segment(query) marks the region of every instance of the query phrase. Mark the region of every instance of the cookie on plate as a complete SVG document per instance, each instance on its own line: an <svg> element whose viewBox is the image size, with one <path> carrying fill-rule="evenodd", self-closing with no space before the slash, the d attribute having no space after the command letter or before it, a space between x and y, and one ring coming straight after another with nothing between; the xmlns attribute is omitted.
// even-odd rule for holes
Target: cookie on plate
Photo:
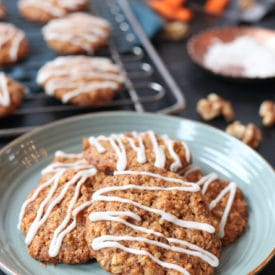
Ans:
<svg viewBox="0 0 275 275"><path fill-rule="evenodd" d="M156 167L173 171L174 172L179 172L191 163L191 155L188 147L184 142L172 139L165 135L157 135L152 131L146 131L148 132L139 133L135 132L122 134L112 134L109 136L102 136L85 138L83 142L84 158L90 163L96 166L99 170L106 171L123 170L132 168L136 166L140 166L146 163L150 163Z"/></svg>
<svg viewBox="0 0 275 275"><path fill-rule="evenodd" d="M42 29L43 35L49 47L58 52L62 54L89 54L94 53L98 49L104 46L108 43L108 39L110 34L110 25L105 19L83 13L74 13L62 18L52 20Z"/></svg>
<svg viewBox="0 0 275 275"><path fill-rule="evenodd" d="M94 202L88 210L89 214L87 221L87 242L91 245L92 253L100 265L108 272L115 274L214 274L214 269L218 264L221 245L211 220L207 206L197 185L185 182L179 175L147 165L134 170L117 171L113 177L105 178L101 188L94 192L92 198Z"/></svg>
<svg viewBox="0 0 275 275"><path fill-rule="evenodd" d="M122 73L118 66L112 63L111 59L100 57L74 56L68 56L64 57L59 57L54 60L47 63L39 70L37 77L37 81L44 89L46 93L59 99L64 103L71 103L83 106L99 105L111 101L116 94L121 90L124 80Z"/></svg>
<svg viewBox="0 0 275 275"><path fill-rule="evenodd" d="M6 116L12 114L21 104L22 103L25 92L25 87L11 78L7 76L2 72L0 72L0 117Z"/></svg>
<svg viewBox="0 0 275 275"><path fill-rule="evenodd" d="M28 41L24 32L16 27L12 24L8 23L2 23L4 22L0 23L0 65L14 63L26 57L29 51L29 48Z"/></svg>
<svg viewBox="0 0 275 275"><path fill-rule="evenodd" d="M67 1L63 0L19 0L18 5L19 10L21 15L27 19L37 22L42 23L46 23L52 19L62 17L69 13L86 10L89 4L89 0L71 0Z"/></svg>
<svg viewBox="0 0 275 275"><path fill-rule="evenodd" d="M79 154L66 154L58 152L54 162L45 168L42 172L42 177L38 185L28 196L21 209L18 226L26 236L25 241L28 247L29 254L36 259L42 262L49 263L61 263L74 264L87 262L91 257L90 249L86 242L86 235L85 225L87 213L85 212L94 189L98 182L101 182L101 177L93 166L86 163Z"/></svg>
<svg viewBox="0 0 275 275"><path fill-rule="evenodd" d="M234 182L230 182L220 179L214 172L204 176L200 168L193 166L189 166L182 174L188 181L195 182L200 185L203 194L209 206L212 216L216 219L220 237L223 245L227 245L235 241L246 229L248 216L247 205L245 198L241 190Z"/></svg>

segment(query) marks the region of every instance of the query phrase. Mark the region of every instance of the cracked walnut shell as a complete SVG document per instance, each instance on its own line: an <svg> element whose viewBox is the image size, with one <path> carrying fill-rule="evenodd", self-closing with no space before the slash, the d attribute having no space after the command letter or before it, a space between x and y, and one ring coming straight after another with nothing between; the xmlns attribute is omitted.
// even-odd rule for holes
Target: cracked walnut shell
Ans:
<svg viewBox="0 0 275 275"><path fill-rule="evenodd" d="M197 104L197 111L204 120L210 120L215 118L219 116L223 116L226 120L226 121L230 121L234 119L235 114L232 106L230 102L224 99L218 95L214 93L212 93L208 95L206 99L200 99Z"/></svg>
<svg viewBox="0 0 275 275"><path fill-rule="evenodd" d="M246 144L254 148L258 147L262 139L262 137L261 130L256 126L252 123L250 123L246 125L241 124L239 121L235 121L226 128L226 132L231 135L241 140Z"/></svg>
<svg viewBox="0 0 275 275"><path fill-rule="evenodd" d="M262 118L262 122L264 126L273 126L275 123L275 102L270 100L267 100L263 102L262 103L259 110L259 114Z"/></svg>

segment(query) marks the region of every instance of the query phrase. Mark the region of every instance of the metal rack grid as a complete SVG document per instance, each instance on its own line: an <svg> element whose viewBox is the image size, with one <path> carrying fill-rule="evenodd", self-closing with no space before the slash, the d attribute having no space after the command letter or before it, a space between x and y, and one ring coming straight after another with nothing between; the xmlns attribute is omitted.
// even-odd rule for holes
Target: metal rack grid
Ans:
<svg viewBox="0 0 275 275"><path fill-rule="evenodd" d="M84 107L68 104L63 104L54 98L48 97L36 83L35 81L37 70L46 62L56 57L58 55L46 47L41 32L41 25L29 22L19 16L16 6L16 1L6 1L9 11L9 15L7 21L15 24L25 31L29 39L31 47L31 52L29 57L24 61L14 66L4 67L3 71L22 83L28 88L28 92L25 97L24 102L20 109L15 113L8 117L0 119L0 138L5 138L18 135L56 119L83 113L106 110L131 109L140 112L149 111L153 112L170 113L176 112L184 108L185 102L183 94L169 73L149 41L134 14L127 0L116 0L112 1L104 0L93 0L90 9L93 13L106 18L111 23L113 31L108 48L103 49L98 55L105 56L110 56L122 69L125 75L125 88L112 102L103 105L91 107Z"/></svg>

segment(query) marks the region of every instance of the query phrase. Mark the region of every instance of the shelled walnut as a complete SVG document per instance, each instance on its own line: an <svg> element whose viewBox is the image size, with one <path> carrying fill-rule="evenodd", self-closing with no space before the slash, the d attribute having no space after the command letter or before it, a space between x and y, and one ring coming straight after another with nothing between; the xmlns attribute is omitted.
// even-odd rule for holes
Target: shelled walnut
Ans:
<svg viewBox="0 0 275 275"><path fill-rule="evenodd" d="M182 40L184 39L189 35L190 31L189 25L187 23L179 21L169 21L165 23L164 28L162 35L164 39L166 39L176 41Z"/></svg>
<svg viewBox="0 0 275 275"><path fill-rule="evenodd" d="M273 126L275 123L275 102L274 102L270 100L267 100L263 102L262 103L259 110L259 114L262 118L262 122L264 126Z"/></svg>
<svg viewBox="0 0 275 275"><path fill-rule="evenodd" d="M241 124L240 121L236 121L231 124L227 126L226 131L229 134L241 140L245 143L253 148L257 148L262 140L262 136L261 131L257 126L252 123L250 123L246 125Z"/></svg>
<svg viewBox="0 0 275 275"><path fill-rule="evenodd" d="M197 104L197 111L204 120L210 120L222 115L226 120L226 121L230 121L234 119L235 114L232 106L230 102L224 99L218 95L214 93L212 93L208 95L206 99L200 99Z"/></svg>

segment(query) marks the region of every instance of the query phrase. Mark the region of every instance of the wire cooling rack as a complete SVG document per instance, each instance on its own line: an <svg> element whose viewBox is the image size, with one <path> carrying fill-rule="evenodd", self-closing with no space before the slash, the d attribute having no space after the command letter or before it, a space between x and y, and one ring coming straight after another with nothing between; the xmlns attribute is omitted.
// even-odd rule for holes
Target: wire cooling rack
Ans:
<svg viewBox="0 0 275 275"><path fill-rule="evenodd" d="M138 21L133 13L130 5L127 0L93 0L90 8L90 12L106 18L111 24L112 28L112 36L110 40L109 46L102 50L98 55L111 57L122 69L125 75L125 87L123 91L116 96L112 102L103 105L91 107L84 107L68 104L63 104L54 98L47 96L37 84L35 80L38 69L46 62L55 58L57 54L48 48L43 40L41 29L41 25L27 21L19 15L16 4L18 1L10 0L5 2L9 11L7 21L14 24L25 31L30 42L31 51L29 57L22 62L13 66L1 68L3 71L26 86L28 91L25 97L24 102L20 109L11 116L0 119L0 138L4 139L10 137L16 136L49 122L61 118L83 113L106 110L134 110L138 112L150 111L150 112L173 113L182 110L185 105L185 100L182 92L173 79L149 41Z"/></svg>

